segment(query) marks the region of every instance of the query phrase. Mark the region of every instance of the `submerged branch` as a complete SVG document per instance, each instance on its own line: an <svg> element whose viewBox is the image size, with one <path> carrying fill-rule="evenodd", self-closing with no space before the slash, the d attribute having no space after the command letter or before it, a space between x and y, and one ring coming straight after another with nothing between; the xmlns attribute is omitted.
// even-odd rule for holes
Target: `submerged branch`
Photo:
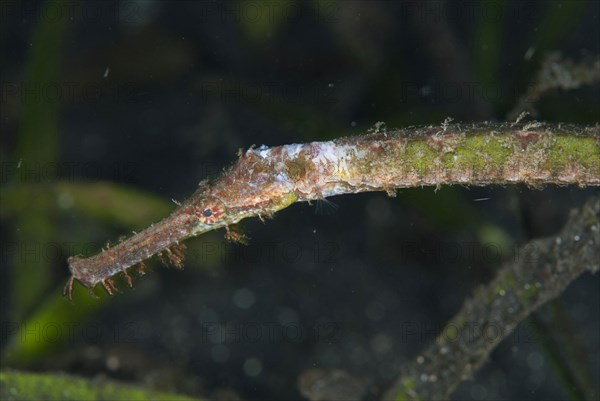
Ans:
<svg viewBox="0 0 600 401"><path fill-rule="evenodd" d="M415 400L446 399L462 381L471 377L486 360L490 352L523 320L544 303L557 296L576 278L586 271L597 272L600 268L600 198L596 197L585 204L580 210L572 211L569 221L557 236L530 242L520 249L514 260L501 269L491 283L475 291L475 295L463 304L462 308L446 326L434 342L411 363L403 369L400 377L385 396L385 400Z"/></svg>
<svg viewBox="0 0 600 401"><path fill-rule="evenodd" d="M90 258L69 257L69 266L72 276L66 289L70 296L74 279L90 288L102 283L110 294L114 288L111 277L122 272L131 284L127 269L158 253L163 253L177 265L181 265L182 255L177 246L180 241L216 229L230 226L247 217L267 217L297 201L310 201L337 195L373 191L385 191L393 197L397 188L459 184L466 185L499 185L519 183L535 186L548 184L588 186L600 186L600 127L542 123L538 122L455 124L445 123L441 125L386 131L380 123L366 135L341 138L333 141L254 148L241 152L238 161L225 173L211 182L203 182L195 193L167 218L122 242Z"/></svg>

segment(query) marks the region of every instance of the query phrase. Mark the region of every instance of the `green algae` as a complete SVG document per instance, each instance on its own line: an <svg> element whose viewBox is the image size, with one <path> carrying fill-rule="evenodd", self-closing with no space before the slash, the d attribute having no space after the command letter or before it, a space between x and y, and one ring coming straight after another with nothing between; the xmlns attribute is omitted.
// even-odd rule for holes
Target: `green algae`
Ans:
<svg viewBox="0 0 600 401"><path fill-rule="evenodd" d="M64 401L109 401L113 400L150 401L193 401L198 399L180 395L165 393L117 383L113 381L92 381L71 376L56 374L38 374L9 371L2 371L0 375L0 399L7 401L27 400Z"/></svg>

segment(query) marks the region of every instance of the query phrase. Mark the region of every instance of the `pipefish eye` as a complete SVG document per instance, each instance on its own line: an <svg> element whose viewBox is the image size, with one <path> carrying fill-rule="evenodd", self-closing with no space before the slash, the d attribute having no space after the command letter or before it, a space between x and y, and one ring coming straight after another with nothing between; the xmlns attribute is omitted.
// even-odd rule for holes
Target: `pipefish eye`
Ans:
<svg viewBox="0 0 600 401"><path fill-rule="evenodd" d="M226 211L225 206L222 201L215 197L212 196L205 199L195 213L199 221L204 224L213 224L217 223L223 219L225 215Z"/></svg>

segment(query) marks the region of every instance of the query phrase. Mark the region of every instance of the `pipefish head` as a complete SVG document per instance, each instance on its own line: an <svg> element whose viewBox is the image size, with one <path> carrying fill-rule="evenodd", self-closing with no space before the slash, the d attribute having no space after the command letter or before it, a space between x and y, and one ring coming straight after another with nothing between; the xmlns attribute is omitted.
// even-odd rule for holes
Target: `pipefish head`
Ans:
<svg viewBox="0 0 600 401"><path fill-rule="evenodd" d="M227 213L227 208L224 202L217 197L211 195L203 198L194 208L194 216L201 225L210 226L220 226L226 223Z"/></svg>
<svg viewBox="0 0 600 401"><path fill-rule="evenodd" d="M204 195L195 198L186 205L183 205L182 210L185 216L187 229L191 236L199 235L203 233L224 227L230 224L228 218L228 209L225 203L219 198L212 195Z"/></svg>
<svg viewBox="0 0 600 401"><path fill-rule="evenodd" d="M272 191L265 191L268 193L257 193L247 188L239 189L229 187L226 191L213 191L209 194L204 194L193 202L187 212L191 222L193 235L198 235L205 232L235 224L246 218L253 217L261 218L270 216L277 211L296 201L298 196L294 193L283 193Z"/></svg>

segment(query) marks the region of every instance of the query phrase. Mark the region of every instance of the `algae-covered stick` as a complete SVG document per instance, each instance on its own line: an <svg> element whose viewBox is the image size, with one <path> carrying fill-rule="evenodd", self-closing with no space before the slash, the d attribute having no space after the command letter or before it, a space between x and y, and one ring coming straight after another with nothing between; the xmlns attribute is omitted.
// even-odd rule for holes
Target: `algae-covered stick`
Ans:
<svg viewBox="0 0 600 401"><path fill-rule="evenodd" d="M267 217L297 201L312 201L336 195L382 190L393 196L397 188L459 184L480 186L522 183L536 187L548 184L561 185L600 186L600 127L542 123L538 122L455 124L447 122L439 126L386 130L380 123L366 135L345 137L330 141L267 147L253 147L239 154L237 162L219 177L200 184L199 188L168 217L118 244L88 258L73 256L68 261L72 275L64 292L71 298L74 279L90 289L101 283L110 294L114 290L113 276L123 274L131 286L131 277L126 270L156 254L163 253L176 265L181 265L183 258L180 241L216 229L230 226L247 217Z"/></svg>

